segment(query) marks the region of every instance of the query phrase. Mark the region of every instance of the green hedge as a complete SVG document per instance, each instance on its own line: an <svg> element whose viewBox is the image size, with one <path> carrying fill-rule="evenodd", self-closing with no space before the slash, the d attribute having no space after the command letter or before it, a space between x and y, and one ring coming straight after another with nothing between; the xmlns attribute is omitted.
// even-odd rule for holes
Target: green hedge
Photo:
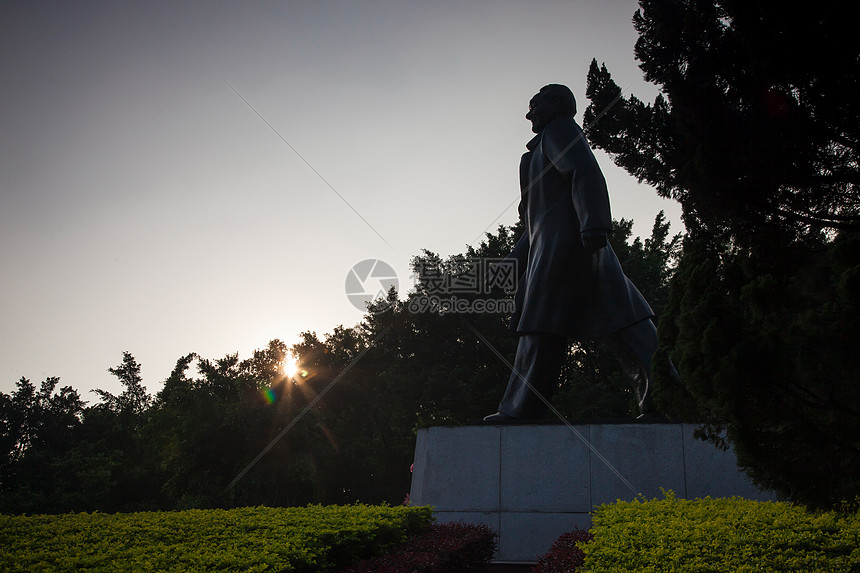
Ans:
<svg viewBox="0 0 860 573"><path fill-rule="evenodd" d="M161 572L214 571L271 572L289 571L302 572L331 570L383 552L405 541L409 535L426 530L433 521L431 507L347 506L311 506L300 508L245 508L229 510L194 510L174 512L147 512L123 514L86 514L15 516L0 515L0 572L86 571L99 572Z"/></svg>
<svg viewBox="0 0 860 573"><path fill-rule="evenodd" d="M599 507L593 514L593 541L583 546L586 556L582 571L603 572L631 571L636 572L689 572L704 573L860 571L860 515L828 512L812 512L786 502L756 502L739 498L683 500L669 492L663 500L619 502Z"/></svg>

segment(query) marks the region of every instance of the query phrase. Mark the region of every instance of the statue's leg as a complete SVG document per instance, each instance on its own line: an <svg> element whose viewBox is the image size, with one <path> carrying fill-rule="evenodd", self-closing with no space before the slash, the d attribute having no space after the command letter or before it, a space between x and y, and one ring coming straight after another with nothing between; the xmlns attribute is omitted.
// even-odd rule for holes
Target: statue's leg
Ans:
<svg viewBox="0 0 860 573"><path fill-rule="evenodd" d="M563 336L545 333L526 333L520 335L513 370L507 388L499 406L499 412L512 418L531 419L544 417L547 405L535 394L535 390L549 400L558 381L567 341Z"/></svg>
<svg viewBox="0 0 860 573"><path fill-rule="evenodd" d="M622 370L632 384L640 410L640 416L654 413L650 394L652 358L657 349L657 331L652 319L645 319L612 334L604 339L613 351L621 364Z"/></svg>

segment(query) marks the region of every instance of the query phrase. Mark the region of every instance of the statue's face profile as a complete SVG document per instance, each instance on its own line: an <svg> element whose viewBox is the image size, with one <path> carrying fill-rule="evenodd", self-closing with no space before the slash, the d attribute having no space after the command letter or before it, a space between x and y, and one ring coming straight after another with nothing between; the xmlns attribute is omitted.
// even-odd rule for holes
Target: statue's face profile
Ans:
<svg viewBox="0 0 860 573"><path fill-rule="evenodd" d="M532 123L532 131L535 133L540 133L548 123L554 119L558 113L557 106L544 94L538 93L529 101L529 110L525 117Z"/></svg>
<svg viewBox="0 0 860 573"><path fill-rule="evenodd" d="M568 87L560 84L550 84L543 87L531 100L529 104L529 111L525 117L532 122L532 129L535 133L539 133L553 120L564 117L573 117L576 113L576 100Z"/></svg>

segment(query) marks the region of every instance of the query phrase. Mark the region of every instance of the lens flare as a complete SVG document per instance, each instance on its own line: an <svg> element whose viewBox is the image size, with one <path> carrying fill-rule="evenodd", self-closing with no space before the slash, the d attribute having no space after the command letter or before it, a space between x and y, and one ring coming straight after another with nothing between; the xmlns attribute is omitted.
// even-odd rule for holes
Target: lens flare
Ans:
<svg viewBox="0 0 860 573"><path fill-rule="evenodd" d="M277 394L273 388L269 388L265 390L264 389L263 394L265 399L268 404L273 404L277 398Z"/></svg>

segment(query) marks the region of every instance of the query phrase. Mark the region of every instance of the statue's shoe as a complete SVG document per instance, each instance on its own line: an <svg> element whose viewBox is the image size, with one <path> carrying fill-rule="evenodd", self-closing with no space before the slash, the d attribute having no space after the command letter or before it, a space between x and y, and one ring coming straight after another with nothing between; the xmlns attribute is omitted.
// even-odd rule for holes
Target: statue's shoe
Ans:
<svg viewBox="0 0 860 573"><path fill-rule="evenodd" d="M498 412L487 416L483 418L483 423L494 424L503 424L516 423L520 419L512 417L500 412Z"/></svg>

